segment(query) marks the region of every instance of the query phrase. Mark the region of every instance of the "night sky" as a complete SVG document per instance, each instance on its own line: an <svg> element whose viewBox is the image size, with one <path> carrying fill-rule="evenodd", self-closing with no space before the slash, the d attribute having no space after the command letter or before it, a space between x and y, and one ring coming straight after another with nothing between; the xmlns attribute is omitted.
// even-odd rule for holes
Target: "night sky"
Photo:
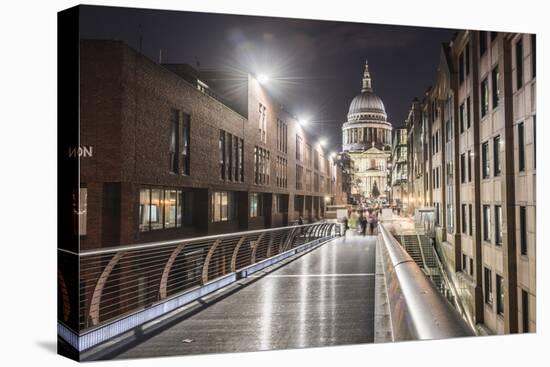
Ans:
<svg viewBox="0 0 550 367"><path fill-rule="evenodd" d="M257 75L262 72L272 78L266 87L294 116L313 121L309 128L320 136L327 136L330 149L341 150L341 125L345 121L350 102L354 96L360 92L365 59L368 59L374 90L384 101L389 120L395 127L403 125L410 103L415 96L421 97L434 80L440 56L441 44L451 40L455 31L449 29L427 28L295 19L229 15L174 11L85 6L81 8L81 38L122 40L135 49L140 49L140 34L142 53L157 62L162 49L162 63L188 63L206 69L218 68L239 70Z"/></svg>

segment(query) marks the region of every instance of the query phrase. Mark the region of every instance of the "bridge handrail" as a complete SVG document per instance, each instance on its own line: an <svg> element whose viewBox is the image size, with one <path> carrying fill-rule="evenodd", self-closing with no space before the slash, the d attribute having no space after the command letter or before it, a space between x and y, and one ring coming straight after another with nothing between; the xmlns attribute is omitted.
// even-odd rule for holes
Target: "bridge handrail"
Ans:
<svg viewBox="0 0 550 367"><path fill-rule="evenodd" d="M231 275L238 277L239 272L254 265L262 263L267 259L280 258L290 250L305 244L317 242L332 235L335 224L328 222L317 222L310 224L255 230L129 245L84 251L80 253L60 252L65 257L77 256L78 273L76 281L71 274L71 261L60 261L58 276L63 304L61 320L74 329L83 332L120 319L137 311L148 308L190 291L209 286L214 281Z"/></svg>
<svg viewBox="0 0 550 367"><path fill-rule="evenodd" d="M438 339L465 336L474 336L474 332L428 278L406 251L401 247L399 243L390 233L383 223L379 223L379 230L382 242L382 256L390 314L392 333L392 339L396 341L426 339Z"/></svg>

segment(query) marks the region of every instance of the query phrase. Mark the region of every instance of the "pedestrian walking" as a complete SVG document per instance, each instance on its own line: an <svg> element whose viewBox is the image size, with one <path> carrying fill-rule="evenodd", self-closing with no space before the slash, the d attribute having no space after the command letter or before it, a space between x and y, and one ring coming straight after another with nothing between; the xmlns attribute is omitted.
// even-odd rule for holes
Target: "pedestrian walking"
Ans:
<svg viewBox="0 0 550 367"><path fill-rule="evenodd" d="M348 218L346 217L345 216L343 220L344 226L343 236L345 237L346 233L346 232L349 228L348 222Z"/></svg>
<svg viewBox="0 0 550 367"><path fill-rule="evenodd" d="M372 235L373 235L374 227L374 219L375 215L374 213L370 213L368 221L369 227L369 234Z"/></svg>
<svg viewBox="0 0 550 367"><path fill-rule="evenodd" d="M360 221L361 229L361 233L364 237L366 235L367 221L367 219L365 215L362 215L361 218L361 223Z"/></svg>

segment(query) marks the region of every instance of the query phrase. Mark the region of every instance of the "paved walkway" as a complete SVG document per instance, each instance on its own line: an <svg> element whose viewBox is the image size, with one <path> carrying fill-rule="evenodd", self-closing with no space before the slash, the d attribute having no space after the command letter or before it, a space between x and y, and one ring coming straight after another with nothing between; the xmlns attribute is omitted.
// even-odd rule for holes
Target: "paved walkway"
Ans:
<svg viewBox="0 0 550 367"><path fill-rule="evenodd" d="M374 342L374 299L376 236L362 237L348 230L347 238L338 238L276 270L199 312L168 328L121 353L116 358L150 357L207 353L242 352L264 350L338 345Z"/></svg>

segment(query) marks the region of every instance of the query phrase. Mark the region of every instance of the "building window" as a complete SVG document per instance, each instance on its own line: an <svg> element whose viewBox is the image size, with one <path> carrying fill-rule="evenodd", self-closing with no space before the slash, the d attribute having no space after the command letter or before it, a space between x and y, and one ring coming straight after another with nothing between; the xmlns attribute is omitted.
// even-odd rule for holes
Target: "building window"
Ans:
<svg viewBox="0 0 550 367"><path fill-rule="evenodd" d="M296 136L296 160L302 162L303 160L303 140L301 136L297 135Z"/></svg>
<svg viewBox="0 0 550 367"><path fill-rule="evenodd" d="M469 129L471 125L471 119L470 110L471 106L470 101L470 97L467 97L466 102L466 115L467 129Z"/></svg>
<svg viewBox="0 0 550 367"><path fill-rule="evenodd" d="M491 75L492 85L492 105L493 109L497 107L499 103L500 98L499 77L499 70L498 65L493 68Z"/></svg>
<svg viewBox="0 0 550 367"><path fill-rule="evenodd" d="M483 31L480 31L479 34L479 42L480 56L481 56L486 52L487 48L487 32Z"/></svg>
<svg viewBox="0 0 550 367"><path fill-rule="evenodd" d="M470 276L474 277L474 263L472 258L469 259L470 265L469 263L470 271Z"/></svg>
<svg viewBox="0 0 550 367"><path fill-rule="evenodd" d="M277 156L276 178L277 187L284 188L288 187L287 186L287 161L284 157Z"/></svg>
<svg viewBox="0 0 550 367"><path fill-rule="evenodd" d="M472 178L472 153L470 149L467 153L468 159L468 182L471 182Z"/></svg>
<svg viewBox="0 0 550 367"><path fill-rule="evenodd" d="M469 235L472 236L473 234L473 209L472 204L470 204L468 205L469 211L468 215L469 221Z"/></svg>
<svg viewBox="0 0 550 367"><path fill-rule="evenodd" d="M304 154L304 160L307 167L311 168L312 164L312 149L310 144L306 143L305 145Z"/></svg>
<svg viewBox="0 0 550 367"><path fill-rule="evenodd" d="M179 110L172 109L170 133L169 156L169 171L172 173L180 173L184 175L189 175L190 169L190 123L189 115L183 113L183 120L182 115Z"/></svg>
<svg viewBox="0 0 550 367"><path fill-rule="evenodd" d="M264 143L267 143L267 117L266 106L261 103L259 103L259 129L260 141Z"/></svg>
<svg viewBox="0 0 550 367"><path fill-rule="evenodd" d="M486 241L490 242L491 238L490 231L490 206L488 205L483 205L483 237L484 241Z"/></svg>
<svg viewBox="0 0 550 367"><path fill-rule="evenodd" d="M87 236L87 188L82 186L79 190L78 209L78 232L80 236Z"/></svg>
<svg viewBox="0 0 550 367"><path fill-rule="evenodd" d="M459 81L461 85L464 82L465 78L465 51L463 51L459 56Z"/></svg>
<svg viewBox="0 0 550 367"><path fill-rule="evenodd" d="M484 293L485 303L489 305L493 305L493 301L492 280L492 272L488 268L484 268Z"/></svg>
<svg viewBox="0 0 550 367"><path fill-rule="evenodd" d="M317 150L314 149L313 151L313 155L314 169L318 170L319 168L319 156Z"/></svg>
<svg viewBox="0 0 550 367"><path fill-rule="evenodd" d="M151 230L160 229L162 228L164 220L164 190L160 189L151 189L151 194L150 217L150 226Z"/></svg>
<svg viewBox="0 0 550 367"><path fill-rule="evenodd" d="M463 234L467 234L467 206L466 204L462 204L461 207L461 222L462 232Z"/></svg>
<svg viewBox="0 0 550 367"><path fill-rule="evenodd" d="M522 289L521 292L522 314L522 332L526 333L529 332L529 298L528 300L529 295L528 292Z"/></svg>
<svg viewBox="0 0 550 367"><path fill-rule="evenodd" d="M470 45L468 42L465 47L465 63L466 75L469 75L470 69Z"/></svg>
<svg viewBox="0 0 550 367"><path fill-rule="evenodd" d="M525 170L525 150L524 127L524 123L522 122L518 124L518 168L521 173Z"/></svg>
<svg viewBox="0 0 550 367"><path fill-rule="evenodd" d="M501 246L502 244L503 233L502 232L502 209L500 205L496 205L495 208L495 244Z"/></svg>
<svg viewBox="0 0 550 367"><path fill-rule="evenodd" d="M462 271L465 273L467 273L467 256L464 254L462 254Z"/></svg>
<svg viewBox="0 0 550 367"><path fill-rule="evenodd" d="M530 38L531 40L531 68L532 68L531 72L532 74L532 78L535 78L536 76L536 34L532 34Z"/></svg>
<svg viewBox="0 0 550 367"><path fill-rule="evenodd" d="M183 118L182 135L183 135L182 142L182 152L181 150L182 158L182 175L190 175L190 116L186 114L183 114Z"/></svg>
<svg viewBox="0 0 550 367"><path fill-rule="evenodd" d="M520 39L516 44L515 54L516 64L516 89L520 89L523 85L523 47L522 40L520 37Z"/></svg>
<svg viewBox="0 0 550 367"><path fill-rule="evenodd" d="M180 124L179 117L179 110L172 110L170 136L169 157L170 173L179 173L179 152L180 148L179 133L179 128Z"/></svg>
<svg viewBox="0 0 550 367"><path fill-rule="evenodd" d="M528 248L527 237L527 211L525 206L520 206L519 210L520 228L520 245L521 255L527 255Z"/></svg>
<svg viewBox="0 0 550 367"><path fill-rule="evenodd" d="M305 190L308 191L312 191L312 171L308 169L305 174Z"/></svg>
<svg viewBox="0 0 550 367"><path fill-rule="evenodd" d="M287 124L281 120L279 118L277 121L277 146L279 151L283 153L287 153Z"/></svg>
<svg viewBox="0 0 550 367"><path fill-rule="evenodd" d="M489 146L488 142L486 142L482 144L482 176L484 179L489 177L490 173L489 152Z"/></svg>
<svg viewBox="0 0 550 367"><path fill-rule="evenodd" d="M263 211L263 195L259 193L251 193L250 196L249 212L249 216L252 218L257 217L262 215Z"/></svg>
<svg viewBox="0 0 550 367"><path fill-rule="evenodd" d="M488 113L489 109L489 99L488 82L486 77L481 83L481 92L480 90L481 96L481 116L483 117Z"/></svg>
<svg viewBox="0 0 550 367"><path fill-rule="evenodd" d="M496 136L493 140L493 144L494 164L494 176L500 176L501 172L500 148L500 136Z"/></svg>
<svg viewBox="0 0 550 367"><path fill-rule="evenodd" d="M314 178L313 183L313 191L315 192L319 192L319 177L318 173L314 173L313 178Z"/></svg>
<svg viewBox="0 0 550 367"><path fill-rule="evenodd" d="M226 146L227 168L227 177L229 181L233 180L234 166L235 166L234 162L233 147L233 138L232 134L226 133Z"/></svg>
<svg viewBox="0 0 550 367"><path fill-rule="evenodd" d="M462 153L460 157L460 172L461 183L465 183L466 181L466 160L465 153Z"/></svg>
<svg viewBox="0 0 550 367"><path fill-rule="evenodd" d="M465 130L466 118L465 114L466 114L464 101L460 106L459 109L460 127L460 131L462 134Z"/></svg>
<svg viewBox="0 0 550 367"><path fill-rule="evenodd" d="M296 190L303 190L303 167L298 165L296 165Z"/></svg>
<svg viewBox="0 0 550 367"><path fill-rule="evenodd" d="M234 197L234 193L226 191L213 191L212 194L212 222L221 222L233 220L235 216L235 210L236 212Z"/></svg>
<svg viewBox="0 0 550 367"><path fill-rule="evenodd" d="M239 139L238 146L238 172L240 179L241 182L244 182L244 141L243 139Z"/></svg>
<svg viewBox="0 0 550 367"><path fill-rule="evenodd" d="M254 164L255 184L262 185L269 185L270 179L270 152L260 147L255 146L254 153Z"/></svg>
<svg viewBox="0 0 550 367"><path fill-rule="evenodd" d="M450 233L454 233L454 209L453 204L449 204L451 203L447 204L447 232Z"/></svg>
<svg viewBox="0 0 550 367"><path fill-rule="evenodd" d="M498 33L499 32L490 32L490 37L492 43L496 38Z"/></svg>
<svg viewBox="0 0 550 367"><path fill-rule="evenodd" d="M155 188L141 188L139 198L140 202L139 209L139 231L143 232L152 230L174 228L182 226L182 218L181 218L184 199L182 190Z"/></svg>
<svg viewBox="0 0 550 367"><path fill-rule="evenodd" d="M503 277L498 274L496 274L496 282L497 304L497 312L500 316L504 314L505 292L505 288L503 280Z"/></svg>
<svg viewBox="0 0 550 367"><path fill-rule="evenodd" d="M225 131L221 130L220 129L219 144L219 165L220 179L225 180L226 176L226 159L225 138Z"/></svg>

